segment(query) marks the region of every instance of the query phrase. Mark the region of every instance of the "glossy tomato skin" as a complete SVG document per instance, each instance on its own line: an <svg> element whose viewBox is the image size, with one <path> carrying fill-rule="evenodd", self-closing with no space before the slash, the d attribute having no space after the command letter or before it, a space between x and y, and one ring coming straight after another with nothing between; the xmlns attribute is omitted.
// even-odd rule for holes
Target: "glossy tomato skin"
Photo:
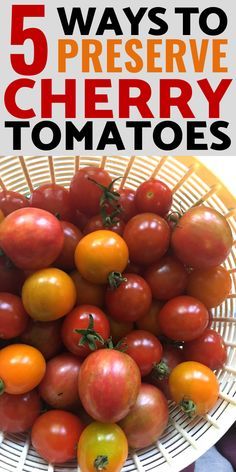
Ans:
<svg viewBox="0 0 236 472"><path fill-rule="evenodd" d="M110 317L108 317L109 322L110 326L110 334L114 343L116 344L124 337L132 331L134 330L134 323L130 322L123 322L117 321L113 319Z"/></svg>
<svg viewBox="0 0 236 472"><path fill-rule="evenodd" d="M78 271L73 271L70 275L75 285L77 294L77 305L94 305L100 308L104 306L105 302L105 298L106 286L99 284L94 284L88 281L81 276Z"/></svg>
<svg viewBox="0 0 236 472"><path fill-rule="evenodd" d="M193 297L185 296L180 296L168 301L161 310L158 316L158 320L161 332L170 339L177 341L190 341L200 336L207 327L209 320L209 314L207 308L199 301Z"/></svg>
<svg viewBox="0 0 236 472"><path fill-rule="evenodd" d="M103 229L113 231L121 236L122 236L125 227L125 223L120 219L117 219L112 225L106 226L103 222L102 217L101 215L97 215L90 218L83 231L84 235L88 234L94 231L102 230Z"/></svg>
<svg viewBox="0 0 236 472"><path fill-rule="evenodd" d="M187 289L187 293L191 296L197 298L204 303L207 308L212 308L222 303L229 294L231 290L232 283L231 278L229 272L225 268L221 266L217 266L209 269L201 269L195 270L190 273L188 278Z"/></svg>
<svg viewBox="0 0 236 472"><path fill-rule="evenodd" d="M160 311L163 306L163 302L158 301L153 299L150 309L145 316L141 318L136 321L136 327L141 330L145 330L150 332L151 333L156 336L159 336L161 333L158 322L158 315Z"/></svg>
<svg viewBox="0 0 236 472"><path fill-rule="evenodd" d="M11 339L18 336L23 333L27 326L29 318L26 312L22 303L21 298L15 295L8 293L0 292L0 339Z"/></svg>
<svg viewBox="0 0 236 472"><path fill-rule="evenodd" d="M162 355L163 350L162 346L160 342L155 336L148 332L143 330L135 330L128 334L127 334L123 340L124 346L126 347L125 352L135 361L139 368L142 376L148 375L151 371L154 365L160 362Z"/></svg>
<svg viewBox="0 0 236 472"><path fill-rule="evenodd" d="M167 425L169 414L167 401L162 392L158 389L155 386L143 383L141 387L135 404L128 415L119 423L127 438L129 446L134 449L147 447L153 444L160 437Z"/></svg>
<svg viewBox="0 0 236 472"><path fill-rule="evenodd" d="M124 240L117 234L111 231L105 230L99 230L84 236L79 243L75 252L75 263L78 270L82 277L93 283L103 284L107 283L108 275L112 272L123 272L128 262L128 248Z"/></svg>
<svg viewBox="0 0 236 472"><path fill-rule="evenodd" d="M7 216L11 213L19 209L24 208L29 206L29 202L27 198L23 195L17 192L6 190L0 192L0 208L2 211L5 217Z"/></svg>
<svg viewBox="0 0 236 472"><path fill-rule="evenodd" d="M151 289L153 297L158 300L168 300L184 293L187 283L188 275L186 270L182 263L176 259L171 256L166 255L161 259L157 262L149 267L144 273L144 277Z"/></svg>
<svg viewBox="0 0 236 472"><path fill-rule="evenodd" d="M93 352L86 358L81 367L79 374L79 383L78 381L80 399L86 411L94 419L106 423L114 423L120 420L127 415L134 404L137 398L141 382L140 372L138 367L131 357L124 353L116 350L108 349L104 349Z"/></svg>
<svg viewBox="0 0 236 472"><path fill-rule="evenodd" d="M56 268L48 268L35 272L29 277L28 277L23 286L22 293L22 298L23 304L27 312L34 320L41 321L52 321L62 317L71 311L75 304L76 300L76 290L73 282L69 275L62 271Z"/></svg>
<svg viewBox="0 0 236 472"><path fill-rule="evenodd" d="M36 208L40 208L47 211L51 213L57 217L61 220L71 221L73 217L74 213L74 209L71 201L70 194L68 190L62 186L54 183L49 183L40 186L32 192L30 199L30 206Z"/></svg>
<svg viewBox="0 0 236 472"><path fill-rule="evenodd" d="M20 337L20 341L25 344L28 344L38 349L42 354L46 360L50 359L60 353L63 349L63 344L61 338L61 332L62 320L60 319L53 321L43 322L37 321L33 321L31 318L26 329Z"/></svg>
<svg viewBox="0 0 236 472"><path fill-rule="evenodd" d="M134 216L138 213L138 210L135 203L135 191L127 188L124 188L119 190L120 197L119 200L119 204L121 208L121 218L126 222L128 221Z"/></svg>
<svg viewBox="0 0 236 472"><path fill-rule="evenodd" d="M149 265L159 260L166 252L169 246L170 236L170 229L166 221L158 215L151 213L143 213L133 217L126 225L123 235L123 237L127 244L129 250L130 260L135 263L143 265Z"/></svg>
<svg viewBox="0 0 236 472"><path fill-rule="evenodd" d="M175 254L183 263L194 268L205 269L219 265L226 259L231 249L233 242L232 232L226 219L218 212L214 209L203 206L199 206L190 209L182 216L172 233L171 244Z"/></svg>
<svg viewBox="0 0 236 472"><path fill-rule="evenodd" d="M61 410L51 410L41 415L34 423L31 434L31 441L33 446L39 455L48 462L55 464L59 464L73 459L76 455L77 444L84 427L79 418L73 414L69 412Z"/></svg>
<svg viewBox="0 0 236 472"><path fill-rule="evenodd" d="M0 430L4 432L11 433L20 433L25 432L31 428L36 419L40 414L41 407L41 403L39 395L35 389L27 393L19 395L12 395L5 393L0 396Z"/></svg>
<svg viewBox="0 0 236 472"><path fill-rule="evenodd" d="M75 268L74 255L77 245L82 237L82 232L73 224L66 221L61 221L61 225L63 230L64 237L64 241L62 249L58 257L53 265L67 272L71 271Z"/></svg>
<svg viewBox="0 0 236 472"><path fill-rule="evenodd" d="M105 340L109 339L110 333L110 329L109 322L105 314L102 310L95 306L89 305L82 305L77 307L68 314L64 320L61 333L63 342L67 349L75 355L81 358L87 357L91 352L91 350L87 344L83 346L79 345L82 335L73 331L79 329L87 329L89 325L89 315L93 316L94 330ZM96 341L97 349L104 347L100 342Z"/></svg>
<svg viewBox="0 0 236 472"><path fill-rule="evenodd" d="M183 351L183 355L185 360L190 361L196 361L201 363L213 370L221 369L225 363L227 359L227 351L226 346L222 337L219 333L212 329L206 329L201 336L194 340L184 344Z"/></svg>
<svg viewBox="0 0 236 472"><path fill-rule="evenodd" d="M46 367L46 363L44 358L40 352L36 349L34 347L23 344L12 344L0 350L0 378L4 384L4 392L12 394L24 394L35 388L41 381L45 373Z"/></svg>
<svg viewBox="0 0 236 472"><path fill-rule="evenodd" d="M18 267L25 270L37 270L48 266L53 263L58 256L63 246L64 237L61 225L57 218L44 210L33 208L23 208L14 212L7 216L0 226L0 246L13 263Z"/></svg>
<svg viewBox="0 0 236 472"><path fill-rule="evenodd" d="M127 440L121 428L115 424L106 424L97 422L93 422L84 430L79 440L77 458L78 456L78 464L83 472L94 472L94 461L101 456L106 456L108 462L105 468L106 472L120 472L128 456L128 445Z"/></svg>
<svg viewBox="0 0 236 472"><path fill-rule="evenodd" d="M0 292L5 292L12 293L16 295L20 295L22 286L25 279L25 277L23 271L22 271L11 264L7 257L3 255L4 256L0 256Z"/></svg>
<svg viewBox="0 0 236 472"><path fill-rule="evenodd" d="M161 216L165 216L169 211L171 207L172 203L172 193L169 187L163 182L159 180L155 179L149 179L141 184L136 190L135 201L139 213L150 212L155 213Z"/></svg>
<svg viewBox="0 0 236 472"><path fill-rule="evenodd" d="M38 388L41 398L49 405L56 409L70 409L75 407L79 407L80 403L78 391L78 376L82 361L71 354L67 353L63 353L55 357L47 362L46 371L44 376Z"/></svg>
<svg viewBox="0 0 236 472"><path fill-rule="evenodd" d="M133 322L147 314L150 308L152 299L150 288L144 279L140 276L136 274L128 274L126 273L122 275L126 280L119 285L119 287L114 289L108 287L106 294L106 307L111 317L118 321L127 322Z"/></svg>
<svg viewBox="0 0 236 472"><path fill-rule="evenodd" d="M181 349L169 344L163 344L163 352L161 360L157 367L153 369L149 376L143 380L148 383L150 383L160 389L168 400L171 400L171 396L169 388L169 376L174 367L175 367L179 364L184 361L183 354L182 349Z"/></svg>
<svg viewBox="0 0 236 472"><path fill-rule="evenodd" d="M89 179L92 179L106 187L111 184L112 180L107 171L103 169L95 167L89 166L81 169L75 174L71 182L70 187L70 193L72 201L75 207L81 212L89 216L93 216L99 213L100 209L100 199L102 195L102 191L95 183L90 181Z"/></svg>
<svg viewBox="0 0 236 472"><path fill-rule="evenodd" d="M206 414L217 402L219 391L219 386L217 378L213 372L206 366L198 362L188 361L189 362L184 362L176 366L172 371L169 378L169 385L172 398L177 404L181 404L184 400L190 400L194 402L196 406L195 414L200 415Z"/></svg>

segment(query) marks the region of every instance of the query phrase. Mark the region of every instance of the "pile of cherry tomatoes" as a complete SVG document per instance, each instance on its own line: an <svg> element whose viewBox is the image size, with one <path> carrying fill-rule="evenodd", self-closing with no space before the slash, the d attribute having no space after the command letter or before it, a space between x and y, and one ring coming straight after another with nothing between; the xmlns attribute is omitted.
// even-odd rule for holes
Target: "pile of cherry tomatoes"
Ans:
<svg viewBox="0 0 236 472"><path fill-rule="evenodd" d="M222 303L231 291L231 277L222 264L230 252L233 242L230 226L224 216L200 202L185 212L172 210L172 192L164 182L154 179L143 182L136 191L126 188L116 191L110 175L103 169L85 166L75 174L68 189L53 183L38 186L29 197L10 191L1 191L0 197L0 431L15 433L31 430L31 442L37 453L49 463L62 463L77 458L82 472L119 472L127 457L128 449L144 448L156 442L166 428L168 421L168 400L174 401L189 416L204 415L217 403L219 384L214 371L222 368L227 358L226 346L220 334L211 328L211 309Z"/></svg>

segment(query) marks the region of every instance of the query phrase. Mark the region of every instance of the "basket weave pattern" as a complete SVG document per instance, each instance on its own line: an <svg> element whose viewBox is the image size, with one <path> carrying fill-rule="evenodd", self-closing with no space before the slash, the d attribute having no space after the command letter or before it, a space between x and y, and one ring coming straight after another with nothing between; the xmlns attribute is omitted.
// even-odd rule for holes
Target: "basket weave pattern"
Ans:
<svg viewBox="0 0 236 472"><path fill-rule="evenodd" d="M207 415L190 420L175 405L170 405L170 421L168 427L158 442L149 448L131 453L122 471L127 472L140 471L177 472L195 460L220 438L236 419L236 304L236 201L216 177L194 158L190 157L175 157L113 156L109 157L93 156L55 157L37 156L18 157L8 156L0 158L0 188L28 193L38 186L51 181L68 187L73 174L81 167L92 165L103 167L110 173L113 178L123 176L116 188L129 187L135 189L142 181L151 177L157 177L166 182L172 190L174 196L173 209L178 211L180 203L184 211L200 200L222 213L227 219L232 229L234 237L234 244L231 252L224 265L231 274L232 282L232 289L231 293L222 305L213 310L213 326L223 337L227 346L228 358L226 366L217 373L221 386L219 400L214 408ZM66 472L79 470L74 463L54 467L38 457L30 444L29 438L25 435L4 434L0 432L0 472L38 472L43 471L54 472Z"/></svg>

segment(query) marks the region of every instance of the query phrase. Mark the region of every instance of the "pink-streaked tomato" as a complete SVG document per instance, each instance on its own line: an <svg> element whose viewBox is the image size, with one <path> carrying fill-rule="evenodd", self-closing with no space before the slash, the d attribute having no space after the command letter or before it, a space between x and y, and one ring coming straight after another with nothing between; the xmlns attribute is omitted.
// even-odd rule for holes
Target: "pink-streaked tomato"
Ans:
<svg viewBox="0 0 236 472"><path fill-rule="evenodd" d="M160 327L161 333L170 339L177 341L190 341L200 336L207 327L209 320L209 314L207 308L199 301L193 297L187 296L179 296L168 301L160 311L158 317L158 322Z"/></svg>
<svg viewBox="0 0 236 472"><path fill-rule="evenodd" d="M23 286L22 293L22 301L27 312L34 320L41 321L52 321L62 317L71 311L75 304L76 300L76 290L72 280L68 274L56 268L50 268L46 269L43 269L34 273L29 277L26 280Z"/></svg>
<svg viewBox="0 0 236 472"><path fill-rule="evenodd" d="M166 255L161 259L157 262L149 267L144 273L144 277L151 289L153 297L158 300L168 300L184 293L187 283L187 278L188 274L185 268L181 262L174 258Z"/></svg>
<svg viewBox="0 0 236 472"><path fill-rule="evenodd" d="M67 315L63 322L61 336L62 334L62 339L67 349L75 355L83 358L87 357L94 349L102 348L103 346L102 340L106 341L110 335L110 329L109 322L104 312L96 306L88 305L82 305L77 307ZM86 330L88 334L81 334L75 330ZM92 325L90 329L91 322L90 317L92 317ZM84 340L83 344L80 343ZM99 339L101 337L101 342Z"/></svg>
<svg viewBox="0 0 236 472"><path fill-rule="evenodd" d="M122 273L127 265L129 256L127 245L120 235L108 230L100 230L88 234L82 238L77 246L75 253L75 263L78 270L82 277L93 283L103 284L107 283L109 275L113 272L120 272Z"/></svg>
<svg viewBox="0 0 236 472"><path fill-rule="evenodd" d="M10 339L18 336L22 334L26 328L29 320L29 317L26 312L20 297L9 293L0 292L0 338L5 339Z"/></svg>
<svg viewBox="0 0 236 472"><path fill-rule="evenodd" d="M158 301L153 299L150 309L145 316L144 316L136 321L136 325L138 329L149 331L151 333L156 336L159 336L161 333L158 322L158 315L160 311L163 306L163 302Z"/></svg>
<svg viewBox="0 0 236 472"><path fill-rule="evenodd" d="M201 363L213 370L221 369L225 363L227 359L227 351L226 346L222 337L219 333L212 329L206 329L201 336L194 340L189 342L185 343L183 349L183 355L185 360L190 361L196 361Z"/></svg>
<svg viewBox="0 0 236 472"><path fill-rule="evenodd" d="M11 262L6 256L2 255L1 257L0 255L0 292L3 292L12 293L16 295L20 295L21 293L22 286L24 282L25 278L24 272L14 266Z"/></svg>
<svg viewBox="0 0 236 472"><path fill-rule="evenodd" d="M78 271L73 271L70 275L75 285L77 293L77 305L94 305L100 308L104 307L105 301L106 285L96 284L92 284L94 283L88 281L81 276Z"/></svg>
<svg viewBox="0 0 236 472"><path fill-rule="evenodd" d="M208 367L198 362L188 361L177 365L172 371L169 378L169 386L172 399L190 416L206 414L211 408L213 408L217 401L219 393L219 384L216 376Z"/></svg>
<svg viewBox="0 0 236 472"><path fill-rule="evenodd" d="M135 263L143 265L149 265L159 260L166 252L169 246L170 236L170 229L166 221L158 215L151 213L143 213L133 217L126 225L123 235L124 240L127 244L129 251L130 260Z"/></svg>
<svg viewBox="0 0 236 472"><path fill-rule="evenodd" d="M11 433L20 433L28 431L32 426L36 419L40 415L41 405L40 398L38 393L36 390L32 390L29 392L24 394L18 395L13 395L6 393L0 396L0 430L4 432Z"/></svg>
<svg viewBox="0 0 236 472"><path fill-rule="evenodd" d="M124 188L119 190L120 197L118 202L120 206L121 210L121 218L126 222L128 221L134 216L138 213L135 202L135 191L127 188Z"/></svg>
<svg viewBox="0 0 236 472"><path fill-rule="evenodd" d="M163 182L159 180L155 179L149 179L141 184L136 190L135 201L136 206L140 214L141 213L148 212L155 213L161 216L165 216L169 211L171 207L172 203L172 193L169 187Z"/></svg>
<svg viewBox="0 0 236 472"><path fill-rule="evenodd" d="M8 190L4 190L0 192L0 208L5 216L7 216L13 212L19 209L24 208L29 206L29 202L27 198L23 195L17 192L12 191Z"/></svg>
<svg viewBox="0 0 236 472"><path fill-rule="evenodd" d="M167 401L162 392L158 389L155 386L143 383L141 387L135 404L127 416L119 423L127 438L129 446L133 449L147 447L153 444L161 436L167 425L169 416L168 405Z"/></svg>
<svg viewBox="0 0 236 472"><path fill-rule="evenodd" d="M44 358L40 352L36 349L34 347L23 344L15 344L4 347L0 351L0 393L6 392L12 394L24 394L35 388L41 381L45 373L46 367L46 363Z"/></svg>
<svg viewBox="0 0 236 472"><path fill-rule="evenodd" d="M110 326L110 334L112 338L113 343L116 344L124 337L129 333L134 330L134 323L132 322L123 322L117 321L110 317L108 317L109 322Z"/></svg>
<svg viewBox="0 0 236 472"><path fill-rule="evenodd" d="M108 288L106 294L106 305L109 315L117 321L128 322L133 322L147 314L150 309L152 298L151 291L145 280L140 276L136 274L127 274L123 274L124 280L117 288Z"/></svg>
<svg viewBox="0 0 236 472"><path fill-rule="evenodd" d="M106 424L97 422L93 422L84 430L80 438L78 446L78 463L82 472L92 472L101 470L105 470L107 472L120 472L128 456L128 444L125 435L120 427L115 424Z"/></svg>
<svg viewBox="0 0 236 472"><path fill-rule="evenodd" d="M79 439L84 427L79 418L73 414L69 412L61 410L52 410L45 413L38 417L33 426L31 434L31 441L34 448L39 455L48 462L55 464L59 464L74 459L76 455L77 446Z"/></svg>
<svg viewBox="0 0 236 472"><path fill-rule="evenodd" d="M135 403L137 398L141 383L141 378L139 368L133 359L125 353L111 349L102 349L94 352L86 358L81 367L79 374L79 393L81 401L85 409L92 418L103 423L114 423L125 417Z"/></svg>
<svg viewBox="0 0 236 472"><path fill-rule="evenodd" d="M152 334L146 331L142 330L135 330L127 334L123 340L123 346L125 346L125 352L132 357L138 366L140 370L142 376L148 375L151 371L154 365L160 362L162 356L163 350L162 346L159 340Z"/></svg>
<svg viewBox="0 0 236 472"><path fill-rule="evenodd" d="M200 300L208 308L216 307L218 305L222 303L229 294L231 290L232 283L231 278L229 272L225 268L221 266L217 266L209 269L201 269L195 270L190 273L188 278L187 289L187 294L196 298Z"/></svg>
<svg viewBox="0 0 236 472"><path fill-rule="evenodd" d="M183 263L193 268L204 269L214 267L221 264L227 257L231 249L233 242L232 231L226 219L219 212L209 207L203 206L194 207L190 209L182 216L172 232L171 244L175 254Z"/></svg>
<svg viewBox="0 0 236 472"><path fill-rule="evenodd" d="M63 409L71 409L80 405L78 390L78 376L82 361L79 358L68 353L64 353L55 357L47 362L46 371L44 376L38 388L41 398L48 404L54 408Z"/></svg>
<svg viewBox="0 0 236 472"><path fill-rule="evenodd" d="M70 193L72 201L75 207L81 212L89 216L93 216L99 213L100 209L100 200L103 193L99 186L95 182L102 185L107 187L111 184L112 180L107 171L103 169L96 167L84 167L77 172L72 179L70 186ZM90 179L94 180L96 182L91 181Z"/></svg>
<svg viewBox="0 0 236 472"><path fill-rule="evenodd" d="M62 249L58 257L53 265L63 270L68 271L72 271L75 267L74 256L77 245L82 237L82 232L73 224L66 221L61 221L61 225L63 230L64 237L64 241Z"/></svg>
<svg viewBox="0 0 236 472"><path fill-rule="evenodd" d="M120 219L117 218L112 224L105 224L101 215L98 215L91 217L85 226L83 231L84 235L91 233L91 232L100 230L105 229L112 231L113 231L121 236L122 236L125 226L125 222Z"/></svg>
<svg viewBox="0 0 236 472"><path fill-rule="evenodd" d="M161 360L158 364L155 365L152 371L147 378L144 379L145 382L150 383L160 389L168 400L171 400L171 396L169 388L169 376L174 367L175 367L179 364L184 361L182 349L179 348L170 344L163 344L163 352Z"/></svg>
<svg viewBox="0 0 236 472"><path fill-rule="evenodd" d="M74 213L74 209L72 204L69 191L61 185L53 183L48 183L40 186L32 192L30 199L30 206L36 208L40 208L47 211L51 213L57 217L61 220L70 221L73 217Z"/></svg>
<svg viewBox="0 0 236 472"><path fill-rule="evenodd" d="M0 246L4 252L17 267L26 270L37 270L51 265L58 256L63 247L64 237L61 225L57 218L50 213L40 209L32 208L24 208L15 211L6 217L0 226Z"/></svg>
<svg viewBox="0 0 236 472"><path fill-rule="evenodd" d="M60 319L54 321L42 322L38 321L34 321L30 319L26 329L20 337L20 341L23 343L28 344L38 349L42 354L46 360L47 360L55 356L61 352L64 346L63 345L61 337L61 332L62 320Z"/></svg>

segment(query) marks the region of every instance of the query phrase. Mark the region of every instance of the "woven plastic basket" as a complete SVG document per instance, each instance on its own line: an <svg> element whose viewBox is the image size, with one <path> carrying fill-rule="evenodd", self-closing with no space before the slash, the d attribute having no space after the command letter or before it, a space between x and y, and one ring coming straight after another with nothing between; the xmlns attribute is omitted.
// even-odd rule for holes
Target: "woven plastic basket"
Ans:
<svg viewBox="0 0 236 472"><path fill-rule="evenodd" d="M173 189L174 199L173 207L178 210L180 201L184 210L189 208L200 199L224 214L231 226L235 241L236 227L236 201L220 181L209 171L193 157L146 157L140 156L130 157L126 156L122 157L113 156L107 157L94 156L77 157L16 157L0 157L0 186L4 189L8 189L27 193L42 184L51 181L68 187L73 174L80 167L89 165L100 166L109 171L113 178L123 176L119 187L127 186L134 189L145 179L156 176L164 181ZM236 310L235 306L236 294L236 240L225 265L232 277L232 292L222 305L213 310L214 319L213 326L224 338L228 351L228 358L226 366L218 374L221 387L219 400L214 408L206 416L189 419L176 407L170 404L170 421L168 427L159 441L150 448L138 451L130 455L122 471L127 472L135 471L144 472L152 471L165 472L177 472L194 461L216 442L226 431L236 419ZM66 472L79 470L74 463L54 467L39 458L33 449L27 436L0 433L0 470L11 472L33 472L45 471Z"/></svg>

